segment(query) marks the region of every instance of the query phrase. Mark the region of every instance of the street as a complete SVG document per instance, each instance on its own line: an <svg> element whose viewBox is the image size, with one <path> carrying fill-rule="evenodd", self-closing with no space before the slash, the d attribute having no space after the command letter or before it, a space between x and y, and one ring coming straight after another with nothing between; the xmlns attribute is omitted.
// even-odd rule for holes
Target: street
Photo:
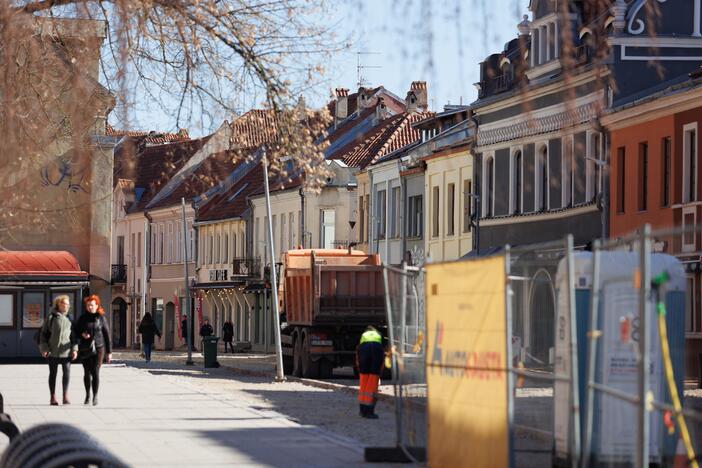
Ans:
<svg viewBox="0 0 702 468"><path fill-rule="evenodd" d="M200 366L186 367L179 361L165 359L148 365L130 360L121 360L102 368L99 407L83 406L82 367L73 365L70 394L73 405L54 407L48 406L47 366L38 364L0 364L0 390L5 400L5 409L22 430L45 422L62 422L76 425L93 436L126 463L133 466L214 466L218 465L259 466L353 466L363 463L363 446L368 445L393 445L394 425L390 406L380 402L381 420L371 421L359 418L355 397L349 392L312 387L298 382L275 383L269 378L234 374L227 368L203 370ZM4 437L0 442L0 453L7 444Z"/></svg>

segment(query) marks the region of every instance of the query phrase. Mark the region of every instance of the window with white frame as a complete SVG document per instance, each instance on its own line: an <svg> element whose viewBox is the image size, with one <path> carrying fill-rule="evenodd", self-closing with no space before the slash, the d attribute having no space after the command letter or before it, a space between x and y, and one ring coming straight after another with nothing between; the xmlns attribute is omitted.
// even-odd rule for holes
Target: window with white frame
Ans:
<svg viewBox="0 0 702 468"><path fill-rule="evenodd" d="M535 206L537 211L544 211L548 210L549 204L548 161L548 147L544 144L538 150L537 155L535 175L536 180L535 189L536 202Z"/></svg>
<svg viewBox="0 0 702 468"><path fill-rule="evenodd" d="M321 235L321 248L330 249L334 248L335 236L335 210L322 210L321 217L322 224Z"/></svg>
<svg viewBox="0 0 702 468"><path fill-rule="evenodd" d="M152 223L149 224L150 240L150 263L156 263L156 247L157 241L156 243L157 235L156 226Z"/></svg>
<svg viewBox="0 0 702 468"><path fill-rule="evenodd" d="M377 239L384 239L386 236L386 221L387 223L386 214L386 190L380 190L376 193L378 194L376 206L376 213L377 235Z"/></svg>
<svg viewBox="0 0 702 468"><path fill-rule="evenodd" d="M173 263L174 261L174 234L173 223L168 223L168 263Z"/></svg>
<svg viewBox="0 0 702 468"><path fill-rule="evenodd" d="M214 241L213 235L210 233L208 233L207 238L208 248L206 265L207 264L209 265L213 263Z"/></svg>
<svg viewBox="0 0 702 468"><path fill-rule="evenodd" d="M601 148L601 134L597 132L589 134L587 153L588 159L586 159L586 201L593 201L601 190L601 168L597 161L601 161L601 157L602 153Z"/></svg>
<svg viewBox="0 0 702 468"><path fill-rule="evenodd" d="M238 236L235 230L232 234L231 239L230 257L227 262L231 263L232 262L234 258L238 257L238 254L237 249L238 247L237 242L237 238Z"/></svg>
<svg viewBox="0 0 702 468"><path fill-rule="evenodd" d="M142 264L142 253L143 249L142 242L142 233L140 230L137 235L137 251L136 266L141 268Z"/></svg>
<svg viewBox="0 0 702 468"><path fill-rule="evenodd" d="M563 138L562 165L561 164L562 172L562 206L567 207L571 205L573 201L573 186L574 182L573 171L574 166L573 161L573 157L574 153L573 148L573 135L568 135Z"/></svg>
<svg viewBox="0 0 702 468"><path fill-rule="evenodd" d="M463 233L467 233L471 231L472 206L473 202L472 191L472 181L468 179L463 179Z"/></svg>
<svg viewBox="0 0 702 468"><path fill-rule="evenodd" d="M290 212L289 215L289 231L288 235L289 239L289 243L290 249L295 249L295 231L294 227L295 223L294 222L295 218L294 216L294 212Z"/></svg>
<svg viewBox="0 0 702 468"><path fill-rule="evenodd" d="M423 233L422 229L423 223L423 195L416 195L408 198L408 213L407 217L408 221L407 226L407 236L412 237L421 238Z"/></svg>
<svg viewBox="0 0 702 468"><path fill-rule="evenodd" d="M695 202L697 198L697 173L698 169L697 126L697 121L683 126L683 203Z"/></svg>
<svg viewBox="0 0 702 468"><path fill-rule="evenodd" d="M456 201L455 192L455 183L450 183L447 185L446 198L446 236L453 236L455 233L455 199Z"/></svg>
<svg viewBox="0 0 702 468"><path fill-rule="evenodd" d="M489 218L493 216L494 211L494 159L491 155L485 161L483 185L483 209L484 217Z"/></svg>
<svg viewBox="0 0 702 468"><path fill-rule="evenodd" d="M517 149L513 154L511 165L511 185L512 185L510 202L511 206L511 213L518 214L522 212L522 197L523 175L522 153L521 149Z"/></svg>
<svg viewBox="0 0 702 468"><path fill-rule="evenodd" d="M159 254L158 263L163 265L164 261L164 257L165 243L164 236L165 226L163 225L159 225Z"/></svg>
<svg viewBox="0 0 702 468"><path fill-rule="evenodd" d="M682 252L690 252L695 251L696 245L696 230L693 229L696 225L696 209L695 205L690 207L684 207L682 211L682 226L684 231L682 235Z"/></svg>
<svg viewBox="0 0 702 468"><path fill-rule="evenodd" d="M395 238L399 237L400 233L400 187L393 187L391 191L391 204L390 208L391 210L390 216L391 226L391 237Z"/></svg>
<svg viewBox="0 0 702 468"><path fill-rule="evenodd" d="M286 238L287 232L287 217L286 213L282 213L280 221L281 222L280 231L280 245L281 253L287 250Z"/></svg>
<svg viewBox="0 0 702 468"><path fill-rule="evenodd" d="M224 237L223 250L224 248L222 263L229 262L230 250L230 242L229 235L230 234L226 233L225 232Z"/></svg>
<svg viewBox="0 0 702 468"><path fill-rule="evenodd" d="M696 295L695 280L694 276L687 276L687 282L685 316L685 333L692 333L702 331L696 325Z"/></svg>
<svg viewBox="0 0 702 468"><path fill-rule="evenodd" d="M188 260L191 261L193 260L193 254L195 251L196 240L195 235L195 230L193 226L192 221L188 221L188 234L187 245L189 246L188 253Z"/></svg>

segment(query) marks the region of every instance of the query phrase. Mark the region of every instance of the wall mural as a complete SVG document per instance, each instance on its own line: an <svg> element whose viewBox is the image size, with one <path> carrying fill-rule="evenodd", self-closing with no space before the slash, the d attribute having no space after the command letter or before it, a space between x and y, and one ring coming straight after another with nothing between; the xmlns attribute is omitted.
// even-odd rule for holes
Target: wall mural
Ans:
<svg viewBox="0 0 702 468"><path fill-rule="evenodd" d="M74 162L72 159L71 150L55 160L44 165L40 170L41 184L46 187L59 187L65 182L67 186L67 190L74 193L79 192L88 193L87 188L83 185L87 177L87 169L84 165Z"/></svg>

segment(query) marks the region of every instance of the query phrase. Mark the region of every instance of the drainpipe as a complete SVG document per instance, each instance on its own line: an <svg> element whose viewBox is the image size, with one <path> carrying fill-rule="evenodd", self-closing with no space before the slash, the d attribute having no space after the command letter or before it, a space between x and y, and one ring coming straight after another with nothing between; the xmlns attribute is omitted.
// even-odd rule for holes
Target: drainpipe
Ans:
<svg viewBox="0 0 702 468"><path fill-rule="evenodd" d="M406 238L406 223L405 219L406 203L406 180L401 176L402 168L401 158L398 162L398 172L400 180L401 195L400 198L400 231L401 253L401 261L405 263L407 259L406 256L407 245Z"/></svg>
<svg viewBox="0 0 702 468"><path fill-rule="evenodd" d="M299 191L301 207L300 214L300 237L302 249L306 247L305 242L305 196L302 188L300 188Z"/></svg>

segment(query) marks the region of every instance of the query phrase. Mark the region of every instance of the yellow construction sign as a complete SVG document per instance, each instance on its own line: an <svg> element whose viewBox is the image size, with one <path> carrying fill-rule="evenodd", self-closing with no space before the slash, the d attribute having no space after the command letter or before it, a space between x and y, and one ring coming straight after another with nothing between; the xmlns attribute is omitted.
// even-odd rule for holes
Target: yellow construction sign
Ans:
<svg viewBox="0 0 702 468"><path fill-rule="evenodd" d="M505 258L501 256L469 261L428 265L426 271L427 350L426 359L429 428L428 441L428 462L431 467L466 466L477 467L505 467L510 465L508 414L508 393L505 300Z"/></svg>

